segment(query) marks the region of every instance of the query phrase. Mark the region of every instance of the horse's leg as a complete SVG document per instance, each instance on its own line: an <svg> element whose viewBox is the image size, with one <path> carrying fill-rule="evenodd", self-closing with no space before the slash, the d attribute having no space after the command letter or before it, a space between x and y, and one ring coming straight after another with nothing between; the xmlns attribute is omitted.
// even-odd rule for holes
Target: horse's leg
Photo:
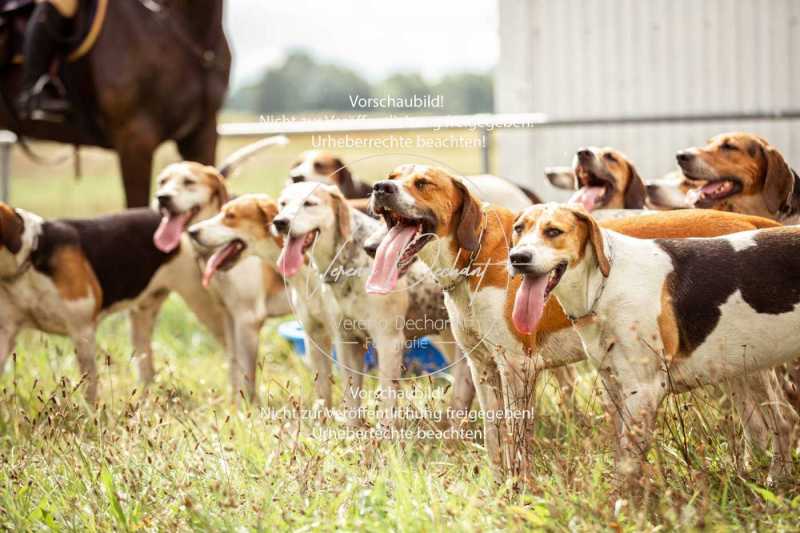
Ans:
<svg viewBox="0 0 800 533"><path fill-rule="evenodd" d="M146 207L149 202L153 152L159 144L159 137L155 124L147 117L140 117L130 121L125 125L114 132L114 145L118 154L122 175L127 207Z"/></svg>
<svg viewBox="0 0 800 533"><path fill-rule="evenodd" d="M189 161L195 161L203 164L214 165L216 160L216 150L218 139L216 117L208 120L182 139L176 141L178 149L183 159Z"/></svg>

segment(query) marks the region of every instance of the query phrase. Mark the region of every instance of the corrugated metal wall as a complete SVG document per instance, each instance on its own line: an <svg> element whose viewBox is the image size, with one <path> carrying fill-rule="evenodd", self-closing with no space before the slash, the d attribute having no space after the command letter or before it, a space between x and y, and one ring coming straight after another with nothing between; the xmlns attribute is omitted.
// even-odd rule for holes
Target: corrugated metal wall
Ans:
<svg viewBox="0 0 800 533"><path fill-rule="evenodd" d="M639 115L773 111L800 107L800 0L498 0L500 55L496 78L496 112L543 112L553 117L599 117ZM657 177L675 168L674 153L677 149L703 143L707 138L722 131L743 130L761 134L781 150L796 167L800 166L800 121L755 121L631 126L542 128L538 130L509 130L498 132L498 174L531 184L549 198L559 197L543 180L542 170L544 166L569 164L576 149L586 144L615 146L631 157L644 178Z"/></svg>

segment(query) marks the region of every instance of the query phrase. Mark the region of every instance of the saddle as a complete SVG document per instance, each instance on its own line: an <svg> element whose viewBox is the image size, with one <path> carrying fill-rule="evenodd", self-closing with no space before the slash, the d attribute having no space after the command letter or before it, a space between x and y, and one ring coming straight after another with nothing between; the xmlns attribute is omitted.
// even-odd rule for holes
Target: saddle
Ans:
<svg viewBox="0 0 800 533"><path fill-rule="evenodd" d="M35 7L37 0L0 0L0 67L4 67L10 64L20 64L24 61L23 52L23 46L27 25ZM67 61L74 62L85 56L90 51L97 39L105 19L108 0L88 0L80 2L78 10L74 18L71 33L62 43Z"/></svg>

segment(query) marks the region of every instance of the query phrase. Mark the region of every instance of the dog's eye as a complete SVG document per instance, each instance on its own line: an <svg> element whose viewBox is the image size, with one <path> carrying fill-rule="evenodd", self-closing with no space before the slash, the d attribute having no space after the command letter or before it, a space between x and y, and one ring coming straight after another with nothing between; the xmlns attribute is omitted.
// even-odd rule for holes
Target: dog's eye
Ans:
<svg viewBox="0 0 800 533"><path fill-rule="evenodd" d="M233 220L235 217L233 213L231 212L225 212L224 217L225 220Z"/></svg>
<svg viewBox="0 0 800 533"><path fill-rule="evenodd" d="M303 207L313 207L315 204L313 202L309 201L305 201L303 205L305 206Z"/></svg>
<svg viewBox="0 0 800 533"><path fill-rule="evenodd" d="M515 233L520 234L524 229L524 224L520 223L514 226L513 229Z"/></svg>
<svg viewBox="0 0 800 533"><path fill-rule="evenodd" d="M736 146L727 141L721 145L721 149L730 151L737 150Z"/></svg>
<svg viewBox="0 0 800 533"><path fill-rule="evenodd" d="M194 185L194 181L193 181L189 179L185 179L183 182L183 185L187 187Z"/></svg>
<svg viewBox="0 0 800 533"><path fill-rule="evenodd" d="M321 173L322 171L323 165L319 162L314 162L313 167L315 171Z"/></svg>
<svg viewBox="0 0 800 533"><path fill-rule="evenodd" d="M430 185L430 182L420 179L415 182L415 187L419 190L423 190L426 186Z"/></svg>
<svg viewBox="0 0 800 533"><path fill-rule="evenodd" d="M617 162L617 158L612 154L611 153L607 153L603 155L605 159L610 162L615 163Z"/></svg>
<svg viewBox="0 0 800 533"><path fill-rule="evenodd" d="M563 231L557 228L549 228L544 231L544 235L549 238L554 238L559 236L564 233L563 232Z"/></svg>

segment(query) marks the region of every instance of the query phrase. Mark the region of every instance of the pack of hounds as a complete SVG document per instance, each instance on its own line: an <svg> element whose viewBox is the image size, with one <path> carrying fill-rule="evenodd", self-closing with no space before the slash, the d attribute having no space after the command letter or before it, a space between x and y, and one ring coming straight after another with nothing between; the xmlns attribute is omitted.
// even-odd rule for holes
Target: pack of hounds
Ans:
<svg viewBox="0 0 800 533"><path fill-rule="evenodd" d="M230 197L226 179L243 163L266 148L287 143L284 137L269 137L234 153L218 168L191 162L170 164L159 174L153 207L82 220L42 218L25 210L0 203L0 370L6 363L22 328L69 336L73 340L87 400L93 404L98 390L95 331L103 317L123 310L129 312L135 360L142 383L154 380L152 336L160 307L173 291L227 350L233 396L256 402L259 331L267 318L293 314L302 323L319 406L332 406L333 366L340 368L344 407L358 413L364 376L364 348L368 342L376 349L381 409L394 409L403 378L405 346L419 337L433 336L451 365L453 412L469 409L476 395L482 412L508 413L529 405L536 376L543 371L553 372L565 401L574 393L575 363L587 360L597 373L605 392L603 403L616 433L617 471L623 479L637 480L654 432L658 408L666 396L711 384L723 385L750 447L772 450L769 482L791 476L800 379L796 363L800 350L800 230L794 225L800 213L800 181L776 148L751 133L723 133L705 145L677 152L678 172L646 183L626 156L611 148L581 148L571 166L546 169L550 184L574 192L568 204L543 203L534 193L496 175L458 176L444 168L418 164L401 165L371 186L355 178L341 159L320 151L304 152L289 171L287 183L277 200L261 193ZM501 473L514 460L505 440L511 422L500 415L484 418L484 442L492 466ZM357 416L343 423L363 424Z"/></svg>

